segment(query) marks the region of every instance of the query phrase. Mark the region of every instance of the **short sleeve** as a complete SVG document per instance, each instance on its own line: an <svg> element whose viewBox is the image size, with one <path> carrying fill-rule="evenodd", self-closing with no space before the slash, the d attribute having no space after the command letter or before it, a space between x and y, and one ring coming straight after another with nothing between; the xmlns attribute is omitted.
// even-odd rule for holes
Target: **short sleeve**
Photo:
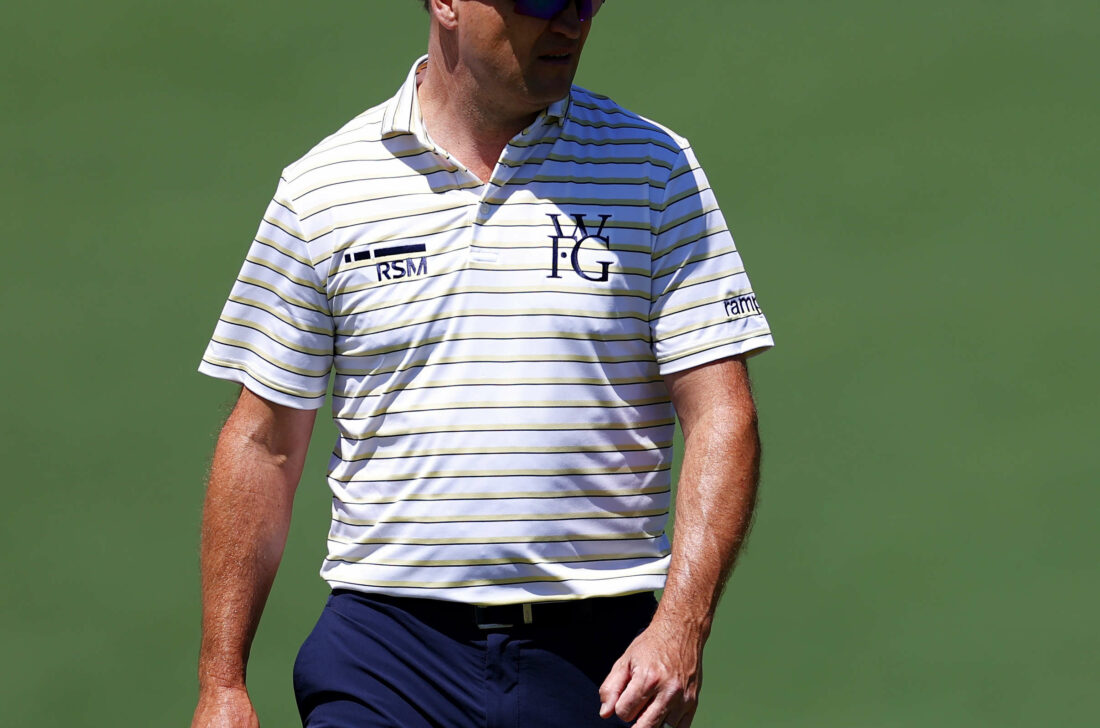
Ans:
<svg viewBox="0 0 1100 728"><path fill-rule="evenodd" d="M223 310L198 370L207 375L240 383L259 396L281 405L301 409L317 409L323 404L333 360L334 325L325 289L311 259L298 216L281 185L268 208Z"/></svg>
<svg viewBox="0 0 1100 728"><path fill-rule="evenodd" d="M759 306L740 256L707 180L690 147L685 146L680 152L656 209L653 233L650 324L655 355L661 374L670 374L721 359L762 350L773 345L770 327Z"/></svg>

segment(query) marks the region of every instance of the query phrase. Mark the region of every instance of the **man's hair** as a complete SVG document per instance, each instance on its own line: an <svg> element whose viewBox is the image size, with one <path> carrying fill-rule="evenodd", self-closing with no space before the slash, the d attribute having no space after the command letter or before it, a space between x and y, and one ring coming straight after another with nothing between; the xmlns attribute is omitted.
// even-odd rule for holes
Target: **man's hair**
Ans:
<svg viewBox="0 0 1100 728"><path fill-rule="evenodd" d="M420 0L422 1L422 5L425 11L429 11L429 0Z"/></svg>

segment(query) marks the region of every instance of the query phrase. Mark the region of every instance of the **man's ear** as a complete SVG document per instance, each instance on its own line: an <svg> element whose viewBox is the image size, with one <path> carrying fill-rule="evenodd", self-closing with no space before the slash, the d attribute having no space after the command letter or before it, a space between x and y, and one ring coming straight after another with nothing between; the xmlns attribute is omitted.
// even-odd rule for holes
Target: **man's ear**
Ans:
<svg viewBox="0 0 1100 728"><path fill-rule="evenodd" d="M461 0L428 0L429 12L432 18L437 22L445 29L450 30L454 30L457 26L458 5Z"/></svg>

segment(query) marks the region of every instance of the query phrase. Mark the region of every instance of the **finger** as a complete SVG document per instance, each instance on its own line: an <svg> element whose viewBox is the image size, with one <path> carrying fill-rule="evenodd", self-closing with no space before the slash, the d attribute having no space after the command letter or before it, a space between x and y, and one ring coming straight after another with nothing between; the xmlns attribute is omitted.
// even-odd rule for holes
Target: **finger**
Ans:
<svg viewBox="0 0 1100 728"><path fill-rule="evenodd" d="M669 720L670 713L669 698L670 696L666 694L659 694L650 702L634 725L634 728L661 728L669 722L675 727L677 724Z"/></svg>
<svg viewBox="0 0 1100 728"><path fill-rule="evenodd" d="M610 672L599 689L599 693L601 701L600 714L601 718L609 718L614 712L616 703L630 679L630 669L627 661L620 659L613 666Z"/></svg>
<svg viewBox="0 0 1100 728"><path fill-rule="evenodd" d="M616 702L614 712L621 719L627 721L634 720L649 704L656 695L660 682L653 674L646 671L639 671L632 674L629 682Z"/></svg>

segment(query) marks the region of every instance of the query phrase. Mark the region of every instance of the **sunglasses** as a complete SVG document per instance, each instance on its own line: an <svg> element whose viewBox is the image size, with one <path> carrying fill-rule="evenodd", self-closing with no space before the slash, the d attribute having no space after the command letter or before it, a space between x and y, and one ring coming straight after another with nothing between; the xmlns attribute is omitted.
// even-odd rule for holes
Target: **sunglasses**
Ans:
<svg viewBox="0 0 1100 728"><path fill-rule="evenodd" d="M571 3L576 4L579 20L583 22L590 20L599 10L605 0L515 0L515 13L546 20L555 18Z"/></svg>

